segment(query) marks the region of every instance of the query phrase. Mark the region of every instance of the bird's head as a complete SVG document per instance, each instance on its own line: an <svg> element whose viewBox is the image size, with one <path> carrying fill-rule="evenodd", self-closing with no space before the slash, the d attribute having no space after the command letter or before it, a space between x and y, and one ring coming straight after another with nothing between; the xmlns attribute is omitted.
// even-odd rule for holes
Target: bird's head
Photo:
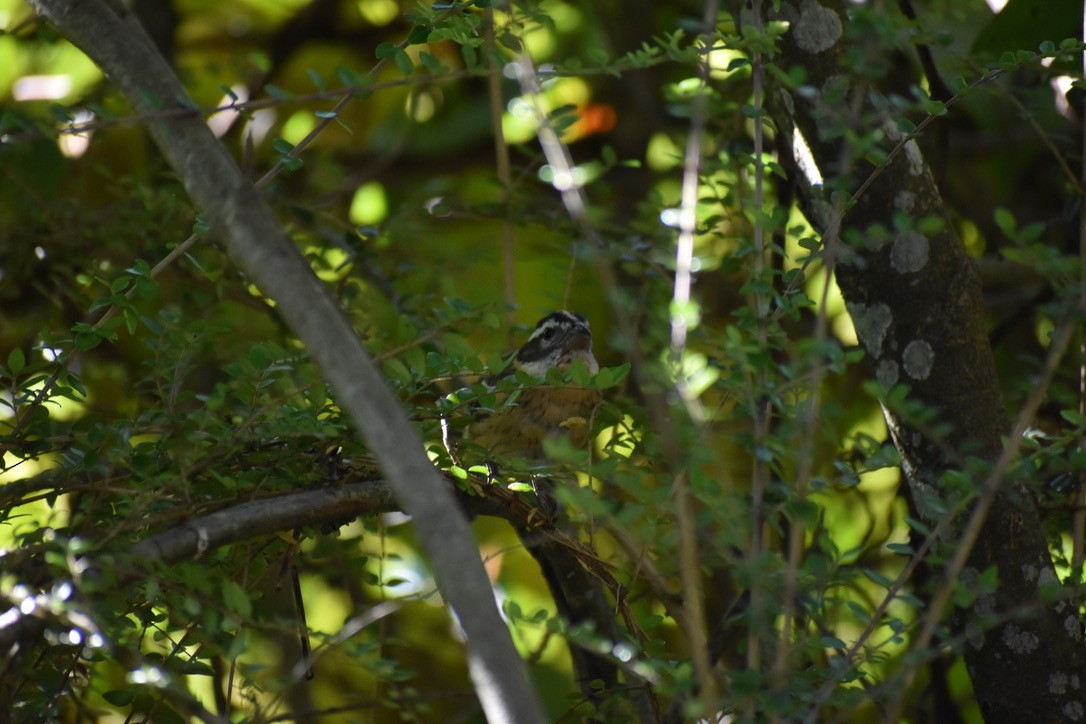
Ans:
<svg viewBox="0 0 1086 724"><path fill-rule="evenodd" d="M581 360L592 375L600 370L592 351L592 335L588 321L583 315L562 310L550 313L539 321L526 343L518 350L514 358L515 368L534 376L544 376L549 369L564 369L577 360Z"/></svg>

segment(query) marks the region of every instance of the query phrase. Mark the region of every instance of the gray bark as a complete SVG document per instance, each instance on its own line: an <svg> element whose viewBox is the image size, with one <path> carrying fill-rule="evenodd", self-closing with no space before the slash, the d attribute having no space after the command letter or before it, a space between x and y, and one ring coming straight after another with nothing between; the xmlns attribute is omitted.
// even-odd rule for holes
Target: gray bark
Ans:
<svg viewBox="0 0 1086 724"><path fill-rule="evenodd" d="M925 500L955 501L960 495L943 487L945 472L961 470L967 456L994 462L999 457L1010 429L986 332L978 276L954 229L918 144L910 140L844 216L841 236L856 232L861 240L875 224L893 230L892 215L903 212L915 220L934 215L946 220L942 231L925 236L917 232L900 233L881 243L868 239L854 246L840 243L836 275L877 380L885 387L906 384L909 398L937 412L937 422L950 430L940 439L889 412L888 421L916 511L933 522L939 515L925 507ZM1057 579L1032 498L1012 483L1001 484L963 570L963 580L995 565L1000 583L993 595L980 596L971 610L955 612L951 620L956 633L965 635L964 656L982 712L988 722L1071 721L1086 719L1086 681L1079 687L1058 684L1082 678L1086 661L1077 611L1068 601L1042 601L1040 587ZM801 130L826 178L845 171L861 181L873 168L865 163L841 164L848 151L840 134L826 133L830 127L847 122L856 109L870 118L872 87L850 87L831 104L823 99L836 86L855 82L841 60L848 46L846 4L838 0L802 0L782 3L781 14L791 23L776 61L782 68L802 67L807 75L802 94L779 88L771 101L775 123L788 144L793 127ZM827 202L810 193L801 195L806 216L816 223L829 219ZM1010 615L1026 608L1038 615L1015 618L989 629L969 625L982 617ZM884 124L889 146L902 139L895 126Z"/></svg>

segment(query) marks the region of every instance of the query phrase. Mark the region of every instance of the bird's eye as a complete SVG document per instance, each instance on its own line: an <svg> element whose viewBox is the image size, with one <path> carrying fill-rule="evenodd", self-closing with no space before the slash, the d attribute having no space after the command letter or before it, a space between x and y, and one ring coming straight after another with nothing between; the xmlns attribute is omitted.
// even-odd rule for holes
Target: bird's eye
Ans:
<svg viewBox="0 0 1086 724"><path fill-rule="evenodd" d="M544 329L541 335L542 339L546 341L554 337L555 331L556 331L554 327L549 327Z"/></svg>

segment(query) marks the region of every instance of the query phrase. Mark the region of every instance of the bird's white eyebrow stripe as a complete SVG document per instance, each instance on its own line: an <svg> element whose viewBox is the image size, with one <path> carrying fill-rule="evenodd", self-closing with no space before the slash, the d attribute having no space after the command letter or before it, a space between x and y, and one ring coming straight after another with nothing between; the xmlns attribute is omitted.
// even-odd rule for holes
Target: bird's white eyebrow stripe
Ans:
<svg viewBox="0 0 1086 724"><path fill-rule="evenodd" d="M557 326L556 322L552 320L548 320L547 322L537 327L530 336L528 341L535 340L547 331Z"/></svg>
<svg viewBox="0 0 1086 724"><path fill-rule="evenodd" d="M547 330L563 323L564 322L576 326L584 327L587 331L591 329L587 319L580 315L564 310L560 310L552 313L539 322L536 328L529 337L529 341L536 338Z"/></svg>

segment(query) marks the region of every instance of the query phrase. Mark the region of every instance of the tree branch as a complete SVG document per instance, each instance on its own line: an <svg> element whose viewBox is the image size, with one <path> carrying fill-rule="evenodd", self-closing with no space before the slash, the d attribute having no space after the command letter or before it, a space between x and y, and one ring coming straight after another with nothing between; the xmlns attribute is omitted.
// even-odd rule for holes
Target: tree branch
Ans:
<svg viewBox="0 0 1086 724"><path fill-rule="evenodd" d="M427 459L418 435L328 290L315 276L270 209L196 113L154 118L146 114L165 108L187 109L194 105L143 29L121 3L104 0L31 0L36 11L91 58L115 82L139 114L145 116L148 131L183 182L188 193L223 239L233 261L276 303L278 311L305 345L384 469L396 498L414 519L421 544L428 555L442 593L455 610L467 635L469 668L486 715L491 721L542 722L543 717L537 697L528 682L524 665L499 614L486 574L462 513L456 505L451 491Z"/></svg>
<svg viewBox="0 0 1086 724"><path fill-rule="evenodd" d="M131 557L160 561L168 564L199 557L220 547L245 541L259 536L268 535L301 527L346 521L362 515L373 515L394 510L398 507L389 484L382 479L317 489L243 503L183 523L141 541L127 550Z"/></svg>
<svg viewBox="0 0 1086 724"><path fill-rule="evenodd" d="M128 549L125 555L137 566L141 560L170 564L201 557L220 547L301 527L344 522L359 516L398 511L399 507L387 482L376 479L288 494L241 503L179 524L139 542ZM483 495L460 495L460 502L470 514L497 517L509 521L539 566L560 614L572 626L590 621L596 633L611 641L618 641L624 636L614 616L615 605L608 600L603 582L582 563L580 556L559 531L537 527L531 530L529 521L538 521L539 513L526 498L495 487ZM569 641L576 678L586 696L592 696L591 681L602 681L605 690L616 685L618 667L612 658L581 648L575 641ZM651 705L640 692L632 695L643 711L651 710ZM137 575L129 568L127 575Z"/></svg>

